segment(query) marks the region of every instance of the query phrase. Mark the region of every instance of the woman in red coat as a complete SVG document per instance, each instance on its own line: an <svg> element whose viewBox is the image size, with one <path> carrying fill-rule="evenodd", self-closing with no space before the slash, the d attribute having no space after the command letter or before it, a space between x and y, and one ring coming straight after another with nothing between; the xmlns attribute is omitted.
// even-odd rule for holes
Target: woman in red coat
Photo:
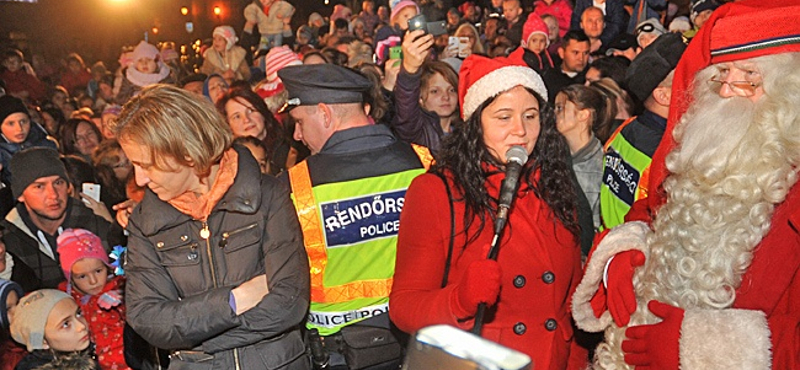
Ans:
<svg viewBox="0 0 800 370"><path fill-rule="evenodd" d="M478 304L484 301L488 306L482 332L483 337L528 354L537 369L583 368L587 361L586 351L578 347L573 338L573 326L568 309L568 298L580 279L581 267L575 199L567 161L569 151L563 138L556 131L553 113L546 105L546 90L540 76L526 66L513 65L508 59L493 59L472 55L462 64L459 94L465 125L446 140L436 164L429 174L422 175L413 181L406 194L404 209L401 215L394 283L390 297L390 316L400 329L409 332L434 324L448 324L468 330L473 327ZM497 262L486 258L494 233L493 222L508 149L521 145L530 156L522 171L519 191L510 211L508 222L500 242ZM451 242L451 219L455 230L452 242L452 256L448 259ZM448 199L452 199L453 214Z"/></svg>

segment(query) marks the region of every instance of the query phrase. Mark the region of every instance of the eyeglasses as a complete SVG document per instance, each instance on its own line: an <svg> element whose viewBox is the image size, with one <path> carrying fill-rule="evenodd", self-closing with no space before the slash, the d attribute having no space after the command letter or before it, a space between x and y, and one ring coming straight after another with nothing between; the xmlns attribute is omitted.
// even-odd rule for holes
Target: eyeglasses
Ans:
<svg viewBox="0 0 800 370"><path fill-rule="evenodd" d="M750 97L755 95L756 89L761 86L761 83L757 83L749 81L723 81L713 77L707 81L714 92L719 93L723 85L728 85L731 90L739 95L746 97Z"/></svg>

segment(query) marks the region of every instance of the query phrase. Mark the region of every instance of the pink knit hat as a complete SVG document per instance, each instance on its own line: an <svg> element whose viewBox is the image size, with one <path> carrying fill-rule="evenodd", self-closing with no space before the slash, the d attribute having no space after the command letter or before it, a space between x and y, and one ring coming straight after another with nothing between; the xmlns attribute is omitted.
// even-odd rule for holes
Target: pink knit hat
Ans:
<svg viewBox="0 0 800 370"><path fill-rule="evenodd" d="M134 63L143 58L148 58L156 60L160 53L158 49L154 45L150 44L145 41L141 41L134 49L131 55L131 62Z"/></svg>
<svg viewBox="0 0 800 370"><path fill-rule="evenodd" d="M62 270L67 280L71 282L71 270L74 263L81 259L88 258L96 258L101 260L105 265L109 266L109 258L103 246L100 238L91 232L83 229L66 229L57 238L58 253Z"/></svg>
<svg viewBox="0 0 800 370"><path fill-rule="evenodd" d="M267 81L274 81L277 77L277 72L281 69L287 66L298 65L302 65L302 62L299 58L287 45L283 45L283 46L271 48L266 56L266 75Z"/></svg>
<svg viewBox="0 0 800 370"><path fill-rule="evenodd" d="M539 15L532 13L530 13L526 21L523 26L522 40L521 43L523 47L526 47L528 41L532 34L539 33L544 35L546 40L546 47L550 45L549 36L547 25L543 21Z"/></svg>
<svg viewBox="0 0 800 370"><path fill-rule="evenodd" d="M392 5L390 17L390 22L403 8L411 6L415 7L415 8L418 14L421 11L415 1L409 0L402 0L396 3L397 4ZM394 1L391 2L394 3Z"/></svg>
<svg viewBox="0 0 800 370"><path fill-rule="evenodd" d="M226 41L226 50L230 50L235 44L238 40L235 30L230 26L219 26L214 29L212 36L219 36L223 37Z"/></svg>

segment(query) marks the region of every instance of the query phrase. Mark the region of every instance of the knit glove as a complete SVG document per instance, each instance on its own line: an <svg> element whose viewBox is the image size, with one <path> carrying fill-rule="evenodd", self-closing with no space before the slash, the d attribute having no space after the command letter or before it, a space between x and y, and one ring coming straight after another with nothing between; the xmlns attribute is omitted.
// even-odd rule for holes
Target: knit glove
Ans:
<svg viewBox="0 0 800 370"><path fill-rule="evenodd" d="M631 327L626 330L626 339L622 344L622 349L625 353L624 358L625 362L639 370L677 370L679 366L679 345L680 331L685 312L683 309L653 300L648 303L648 308L654 315L662 319L661 323Z"/></svg>
<svg viewBox="0 0 800 370"><path fill-rule="evenodd" d="M123 299L122 291L118 290L112 290L101 295L98 299L98 305L103 309L108 310L121 304Z"/></svg>
<svg viewBox="0 0 800 370"><path fill-rule="evenodd" d="M483 260L473 261L468 267L457 286L452 297L453 302L454 312L459 318L465 318L474 316L480 303L485 303L490 306L496 303L500 291L501 281L501 268L497 261L487 259Z"/></svg>
<svg viewBox="0 0 800 370"><path fill-rule="evenodd" d="M608 267L607 276L606 299L609 311L617 326L622 327L628 324L631 314L635 312L637 307L635 294L633 284L633 277L636 267L642 266L645 261L645 256L641 251L635 250L630 250L616 254ZM591 306L595 309L595 303Z"/></svg>

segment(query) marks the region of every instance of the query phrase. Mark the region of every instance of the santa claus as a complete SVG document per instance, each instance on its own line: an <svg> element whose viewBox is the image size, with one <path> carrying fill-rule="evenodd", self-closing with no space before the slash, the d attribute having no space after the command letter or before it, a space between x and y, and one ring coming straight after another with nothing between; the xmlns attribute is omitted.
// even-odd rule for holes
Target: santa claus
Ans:
<svg viewBox="0 0 800 370"><path fill-rule="evenodd" d="M691 42L675 72L669 126L651 167L650 197L636 204L624 224L610 231L594 250L587 265L584 278L573 297L573 315L579 327L588 331L605 331L605 340L597 349L594 362L598 369L800 369L800 185L796 185L800 160L800 21L800 0L747 0L720 6Z"/></svg>

